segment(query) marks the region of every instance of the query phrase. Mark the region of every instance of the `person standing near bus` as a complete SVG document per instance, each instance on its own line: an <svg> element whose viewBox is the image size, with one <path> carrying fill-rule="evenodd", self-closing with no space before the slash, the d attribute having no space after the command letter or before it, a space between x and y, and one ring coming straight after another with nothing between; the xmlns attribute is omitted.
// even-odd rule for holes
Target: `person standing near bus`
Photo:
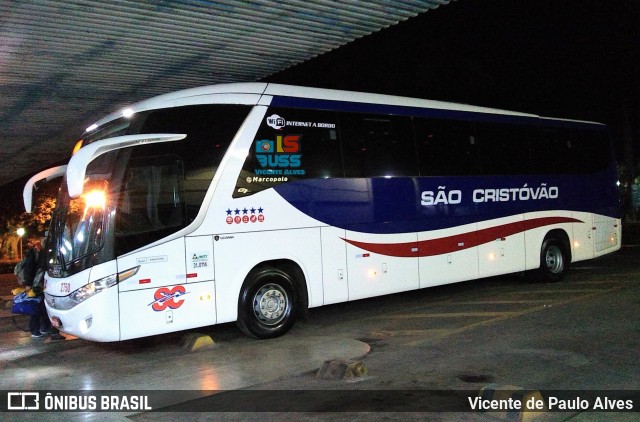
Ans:
<svg viewBox="0 0 640 422"><path fill-rule="evenodd" d="M42 284L44 272L38 271L41 267L40 263L43 259L42 246L42 242L34 241L29 241L28 246L29 246L23 267L24 274L26 282L25 289L31 297L40 297L38 309L39 312L30 316L29 327L32 338L40 338L49 333L50 324L43 301L43 288Z"/></svg>
<svg viewBox="0 0 640 422"><path fill-rule="evenodd" d="M38 242L33 242L33 246L28 252L35 251L34 266L29 267L33 275L29 280L33 280L31 286L27 286L27 290L33 290L35 295L42 298L38 306L39 311L37 315L32 315L30 321L30 329L32 338L40 338L47 335L51 335L51 340L63 340L65 339L56 328L52 327L46 308L44 301L44 275L47 269L47 263L46 254L44 251L46 240L45 236Z"/></svg>
<svg viewBox="0 0 640 422"><path fill-rule="evenodd" d="M44 297L40 303L40 333L44 335L50 335L50 340L66 340L66 338L60 334L60 331L56 328L52 326L50 318L49 318L45 304L44 291L45 286L44 281L44 274L46 274L48 268L47 255L47 238L46 236L41 239L38 257L38 269L41 269L42 275L40 282L41 293Z"/></svg>

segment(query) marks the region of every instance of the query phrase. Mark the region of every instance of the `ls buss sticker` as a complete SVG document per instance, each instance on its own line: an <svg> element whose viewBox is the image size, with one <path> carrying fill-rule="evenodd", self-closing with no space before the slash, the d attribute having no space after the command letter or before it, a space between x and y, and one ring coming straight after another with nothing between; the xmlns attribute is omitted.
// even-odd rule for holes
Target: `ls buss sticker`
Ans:
<svg viewBox="0 0 640 422"><path fill-rule="evenodd" d="M305 170L300 168L302 163L301 144L302 135L277 135L275 140L264 139L260 140L256 140L255 146L256 158L261 168L254 169L255 175L305 175Z"/></svg>
<svg viewBox="0 0 640 422"><path fill-rule="evenodd" d="M184 299L175 300L187 294L185 287L181 285L179 285L172 288L163 287L156 290L154 297L154 301L148 304L155 311L164 311L167 307L171 309L178 309L184 303Z"/></svg>
<svg viewBox="0 0 640 422"><path fill-rule="evenodd" d="M262 223L265 219L264 210L262 207L257 208L251 207L250 209L246 208L240 209L236 208L235 210L227 209L226 212L226 223L230 225L233 224Z"/></svg>

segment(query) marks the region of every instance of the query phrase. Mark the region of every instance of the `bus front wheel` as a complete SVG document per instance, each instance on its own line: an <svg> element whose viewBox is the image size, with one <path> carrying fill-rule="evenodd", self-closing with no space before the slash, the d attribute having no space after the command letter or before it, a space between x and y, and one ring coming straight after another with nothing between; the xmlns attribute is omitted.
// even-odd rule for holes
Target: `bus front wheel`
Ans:
<svg viewBox="0 0 640 422"><path fill-rule="evenodd" d="M250 336L261 339L273 338L283 335L293 326L296 317L297 303L297 294L294 281L288 273L278 268L260 268L253 271L248 275L241 292L238 308L238 317L237 324L244 333Z"/></svg>
<svg viewBox="0 0 640 422"><path fill-rule="evenodd" d="M538 276L541 281L554 282L558 281L563 278L567 271L569 266L569 259L562 241L555 237L547 237L542 244L540 255L540 267L538 271Z"/></svg>

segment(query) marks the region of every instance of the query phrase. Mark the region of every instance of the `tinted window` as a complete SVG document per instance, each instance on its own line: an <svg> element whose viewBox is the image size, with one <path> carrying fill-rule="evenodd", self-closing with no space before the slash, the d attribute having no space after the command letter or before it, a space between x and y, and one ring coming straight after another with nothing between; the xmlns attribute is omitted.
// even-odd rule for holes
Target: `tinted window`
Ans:
<svg viewBox="0 0 640 422"><path fill-rule="evenodd" d="M182 158L184 171L184 189L187 218L188 222L192 221L198 212L214 174L217 169L233 138L250 110L249 106L209 105L191 106L156 110L150 113L144 121L138 133L187 133L187 138L181 141L151 145L149 149L140 150L140 154L153 154L164 153L170 151Z"/></svg>
<svg viewBox="0 0 640 422"><path fill-rule="evenodd" d="M581 172L586 173L598 171L607 167L611 160L611 152L610 143L607 132L603 130L572 130L572 136L571 149L573 152L573 167L576 172Z"/></svg>
<svg viewBox="0 0 640 422"><path fill-rule="evenodd" d="M570 172L568 170L572 165L574 158L572 154L572 143L569 130L558 128L531 128L530 137L531 163L532 171L536 173L545 174L558 174Z"/></svg>
<svg viewBox="0 0 640 422"><path fill-rule="evenodd" d="M478 174L478 163L476 138L473 132L473 127L469 122L449 120L425 119L419 118L414 121L420 168L420 174L425 176L436 175L469 175Z"/></svg>
<svg viewBox="0 0 640 422"><path fill-rule="evenodd" d="M514 125L491 123L475 123L475 134L479 160L482 174L491 175L526 174L530 172L529 159L528 134L528 128Z"/></svg>
<svg viewBox="0 0 640 422"><path fill-rule="evenodd" d="M84 134L83 139L83 144L87 145L91 143L102 139L125 135L131 125L135 119L129 119L125 117L118 119L101 126L95 130Z"/></svg>
<svg viewBox="0 0 640 422"><path fill-rule="evenodd" d="M178 156L170 155L162 155L129 160L129 164L125 172L124 183L118 193L118 212L116 216L115 231L116 242L115 246L116 256L134 249L180 229L186 225L185 216L182 161Z"/></svg>
<svg viewBox="0 0 640 422"><path fill-rule="evenodd" d="M252 144L237 183L233 196L237 197L249 195L282 183L311 178L326 178L343 177L341 148L338 138L335 112L298 109L283 109L271 108L266 114Z"/></svg>
<svg viewBox="0 0 640 422"><path fill-rule="evenodd" d="M340 115L340 135L342 140L344 152L345 172L347 177L418 176L418 166L415 151L415 145L410 118L406 117L375 115L351 114L344 113Z"/></svg>
<svg viewBox="0 0 640 422"><path fill-rule="evenodd" d="M194 220L202 205L203 199L215 173L234 136L249 112L250 106L200 105L156 110L137 115L132 123L130 134L145 133L174 133L188 135L184 140L166 143L152 143L119 150L114 172L111 194L117 199L117 212L115 218L115 235L114 244L116 256L158 240L179 230Z"/></svg>

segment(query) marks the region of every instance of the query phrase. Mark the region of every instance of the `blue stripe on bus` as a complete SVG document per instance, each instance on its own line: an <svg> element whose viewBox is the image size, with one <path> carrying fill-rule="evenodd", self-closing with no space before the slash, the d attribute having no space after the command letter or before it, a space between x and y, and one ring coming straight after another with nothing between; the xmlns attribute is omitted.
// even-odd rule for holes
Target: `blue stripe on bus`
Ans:
<svg viewBox="0 0 640 422"><path fill-rule="evenodd" d="M561 127L579 129L606 130L606 126L598 123L571 121L533 116L524 116L486 113L466 111L391 105L329 100L302 98L294 97L274 96L271 102L271 106L352 112L423 117L481 122L490 122L512 124L525 124L549 127Z"/></svg>
<svg viewBox="0 0 640 422"><path fill-rule="evenodd" d="M608 186L610 178L601 174L589 178L583 175L569 176L528 176L506 177L492 176L479 178L469 177L420 177L315 179L285 183L274 188L286 201L305 214L328 225L360 232L384 234L417 232L448 228L526 213L553 210L588 212L619 218L618 198L615 186ZM426 190L432 192L435 200L439 191L453 193L450 197L455 203L459 200L456 191L460 192L459 203L449 204L441 202L430 206L421 205L422 195ZM499 201L477 202L491 195L491 189L508 189L509 200ZM542 187L554 195L557 188L557 198L532 199Z"/></svg>

